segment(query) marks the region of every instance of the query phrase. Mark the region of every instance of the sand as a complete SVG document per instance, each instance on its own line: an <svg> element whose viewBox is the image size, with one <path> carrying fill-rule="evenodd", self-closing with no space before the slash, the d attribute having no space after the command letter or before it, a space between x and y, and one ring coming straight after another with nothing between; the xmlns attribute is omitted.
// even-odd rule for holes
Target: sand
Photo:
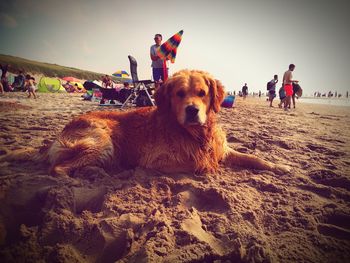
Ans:
<svg viewBox="0 0 350 263"><path fill-rule="evenodd" d="M272 162L292 166L291 173L279 175L266 171L221 167L217 173L201 175L189 174L163 174L141 168L108 174L100 169L84 170L85 178L78 172L71 178L58 178L50 176L45 163L21 162L0 162L0 262L339 262L350 262L350 107L341 107L298 103L296 109L286 113L278 108L270 108L264 99L249 98L244 101L238 98L234 109L222 109L219 118L227 133L229 144L238 151L254 154ZM112 107L102 107L93 102L83 101L79 94L40 94L37 100L26 98L24 93L8 93L0 96L0 155L30 146L37 148L52 141L73 116L92 110L119 110Z"/></svg>

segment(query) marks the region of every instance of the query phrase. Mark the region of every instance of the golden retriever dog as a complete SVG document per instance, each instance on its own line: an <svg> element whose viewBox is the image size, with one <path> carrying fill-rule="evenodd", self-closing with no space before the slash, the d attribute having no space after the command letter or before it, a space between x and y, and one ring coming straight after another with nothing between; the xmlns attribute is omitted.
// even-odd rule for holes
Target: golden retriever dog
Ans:
<svg viewBox="0 0 350 263"><path fill-rule="evenodd" d="M220 82L207 73L199 70L181 70L168 79L155 93L155 100L158 107L147 107L125 112L92 112L77 117L67 124L59 136L41 155L47 159L51 166L51 173L55 175L73 175L75 171L88 166L100 167L107 170L126 169L138 166L157 170L164 173L187 172L194 173L215 172L218 168L220 162L231 166L235 165L255 169L264 169L278 172L285 171L284 167L260 159L252 155L239 153L228 147L225 134L216 120L216 115L224 98L224 89Z"/></svg>

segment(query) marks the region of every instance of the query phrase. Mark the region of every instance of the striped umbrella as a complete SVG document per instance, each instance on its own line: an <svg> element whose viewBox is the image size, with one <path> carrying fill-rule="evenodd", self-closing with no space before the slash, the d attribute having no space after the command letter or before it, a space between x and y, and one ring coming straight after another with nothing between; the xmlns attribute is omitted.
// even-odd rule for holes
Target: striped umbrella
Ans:
<svg viewBox="0 0 350 263"><path fill-rule="evenodd" d="M112 75L118 78L130 78L129 74L127 74L129 73L123 70L119 70L115 72L112 74Z"/></svg>
<svg viewBox="0 0 350 263"><path fill-rule="evenodd" d="M161 45L157 51L157 54L161 59L166 60L170 60L173 64L175 61L176 56L177 52L177 49L182 39L183 30L180 31L174 35Z"/></svg>
<svg viewBox="0 0 350 263"><path fill-rule="evenodd" d="M114 79L120 82L126 82L131 83L132 81L130 76L127 71L123 70L119 70L115 72L111 75L115 78Z"/></svg>
<svg viewBox="0 0 350 263"><path fill-rule="evenodd" d="M127 71L121 70L119 70L115 72L111 75L117 80L120 82L126 82L131 83L132 81L130 76Z"/></svg>
<svg viewBox="0 0 350 263"><path fill-rule="evenodd" d="M183 30L181 30L170 38L160 46L157 50L157 54L163 61L163 68L164 80L168 79L168 74L167 69L166 60L170 60L172 64L173 62L174 64L177 52L177 49L182 39Z"/></svg>

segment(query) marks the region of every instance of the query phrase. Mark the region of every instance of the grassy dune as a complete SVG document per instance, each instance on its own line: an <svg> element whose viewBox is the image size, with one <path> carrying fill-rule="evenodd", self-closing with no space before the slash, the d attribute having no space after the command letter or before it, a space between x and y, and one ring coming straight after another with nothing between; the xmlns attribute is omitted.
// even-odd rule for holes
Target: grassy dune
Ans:
<svg viewBox="0 0 350 263"><path fill-rule="evenodd" d="M0 64L10 64L11 68L9 71L17 74L19 70L23 70L25 72L29 72L35 74L42 74L46 76L52 77L56 77L61 78L67 76L72 76L81 79L99 79L105 74L82 70L75 68L62 66L55 64L46 63L35 61L13 56L0 54Z"/></svg>

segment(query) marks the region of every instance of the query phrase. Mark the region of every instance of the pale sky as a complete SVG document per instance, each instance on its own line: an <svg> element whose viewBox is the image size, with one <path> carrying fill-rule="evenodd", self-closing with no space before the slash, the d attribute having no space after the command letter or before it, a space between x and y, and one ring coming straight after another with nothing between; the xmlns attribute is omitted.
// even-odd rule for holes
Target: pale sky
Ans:
<svg viewBox="0 0 350 263"><path fill-rule="evenodd" d="M238 1L232 0L172 1L164 0L144 1L126 0L122 1L102 0L98 1L80 0L1 0L0 5L0 53L108 74L121 69L129 72L128 54L134 56L138 62L139 77L143 79L151 79L151 72L149 50L154 41L154 34L161 33L164 41L180 30L184 30L182 41L178 49L175 63L170 65L170 75L183 68L205 70L221 81L228 91L239 90L247 82L250 91L266 91L266 84L276 73L281 79L290 62L295 64L294 78L299 80L305 94L311 94L315 91L326 92L330 90L344 93L350 89L350 36L349 32L350 18L347 1L339 0L320 1L314 0L250 0Z"/></svg>

